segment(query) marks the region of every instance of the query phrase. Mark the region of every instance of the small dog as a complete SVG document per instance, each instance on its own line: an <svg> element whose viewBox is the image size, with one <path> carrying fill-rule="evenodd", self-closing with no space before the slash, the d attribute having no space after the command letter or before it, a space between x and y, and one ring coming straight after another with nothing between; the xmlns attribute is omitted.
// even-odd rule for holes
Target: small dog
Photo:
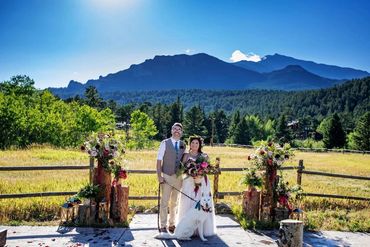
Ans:
<svg viewBox="0 0 370 247"><path fill-rule="evenodd" d="M202 241L208 241L204 236L203 231L204 223L208 216L212 211L213 206L212 203L212 197L210 192L208 193L202 193L200 201L197 202L195 206L188 211L182 218L175 229L174 234L164 233L159 234L155 236L155 238L162 239L170 239L187 240L191 240L191 236L193 235L196 230L198 230L199 236Z"/></svg>

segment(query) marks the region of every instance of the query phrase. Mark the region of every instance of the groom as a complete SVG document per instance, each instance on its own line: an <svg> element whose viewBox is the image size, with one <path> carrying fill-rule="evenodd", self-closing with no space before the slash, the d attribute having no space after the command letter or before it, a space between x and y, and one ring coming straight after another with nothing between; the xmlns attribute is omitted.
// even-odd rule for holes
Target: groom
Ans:
<svg viewBox="0 0 370 247"><path fill-rule="evenodd" d="M174 123L171 129L171 138L166 139L161 142L158 153L157 160L157 172L158 180L161 186L161 190L160 213L160 232L167 232L167 218L168 206L169 208L168 231L173 233L175 229L175 219L176 209L178 198L179 192L170 186L172 186L179 190L181 189L182 181L181 177L177 178L176 171L179 167L181 158L185 150L185 146L184 142L180 140L183 132L183 128L181 123Z"/></svg>

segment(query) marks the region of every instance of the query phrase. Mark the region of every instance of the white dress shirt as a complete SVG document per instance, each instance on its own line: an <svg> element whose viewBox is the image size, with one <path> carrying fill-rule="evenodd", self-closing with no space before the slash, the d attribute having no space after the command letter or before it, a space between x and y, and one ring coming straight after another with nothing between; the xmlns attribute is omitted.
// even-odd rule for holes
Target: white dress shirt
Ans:
<svg viewBox="0 0 370 247"><path fill-rule="evenodd" d="M163 140L160 145L158 153L157 160L163 160L163 157L166 149L165 140ZM171 137L172 138L170 138L175 149L175 143L178 142L178 147L180 150L180 140L175 140L175 139Z"/></svg>

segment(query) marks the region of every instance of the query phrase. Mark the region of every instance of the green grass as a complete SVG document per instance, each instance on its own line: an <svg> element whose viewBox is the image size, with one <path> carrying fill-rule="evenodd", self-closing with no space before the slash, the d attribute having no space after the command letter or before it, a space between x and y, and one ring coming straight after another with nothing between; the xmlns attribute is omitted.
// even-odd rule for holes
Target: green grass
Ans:
<svg viewBox="0 0 370 247"><path fill-rule="evenodd" d="M303 200L302 205L305 211L305 225L307 229L315 230L322 229L358 231L365 231L370 232L370 203L366 202L308 197ZM88 170L75 170L71 171L18 171L0 172L0 194L58 191L77 191L88 182ZM0 199L0 224L50 224L50 222L58 222L57 214L60 206L68 197L47 197L43 198ZM89 160L86 154L74 149L58 149L47 146L33 146L25 150L16 150L0 151L0 166L88 165ZM295 156L284 165L298 165L298 160L303 159L306 170L311 170L363 176L370 176L370 155L333 153L316 153L296 152ZM302 185L305 192L348 195L363 197L370 197L370 182L366 181L327 177L303 174ZM241 148L221 147L205 147L204 151L208 153L213 162L217 156L221 158L221 167L250 167L246 157L254 150ZM130 187L130 195L156 195L158 187L155 175L137 174L130 174L126 182ZM132 151L127 151L125 158L130 169L155 169L157 151L156 150ZM220 177L219 184L219 191L242 191L246 188L239 183L243 175L241 172L223 172ZM234 213L240 220L242 226L246 228L265 227L260 222L250 222L242 215L240 206L241 202L241 197L225 197L222 201L232 205ZM130 207L139 207L150 208L156 205L157 201L129 201ZM286 179L293 185L296 181L296 171L285 171Z"/></svg>

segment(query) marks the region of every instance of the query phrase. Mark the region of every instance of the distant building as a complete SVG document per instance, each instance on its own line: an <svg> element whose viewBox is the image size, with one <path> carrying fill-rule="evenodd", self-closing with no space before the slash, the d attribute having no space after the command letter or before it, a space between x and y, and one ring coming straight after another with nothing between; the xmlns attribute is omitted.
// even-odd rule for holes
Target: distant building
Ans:
<svg viewBox="0 0 370 247"><path fill-rule="evenodd" d="M299 128L299 120L294 120L292 121L287 123L287 127L292 128L290 129L295 130Z"/></svg>

